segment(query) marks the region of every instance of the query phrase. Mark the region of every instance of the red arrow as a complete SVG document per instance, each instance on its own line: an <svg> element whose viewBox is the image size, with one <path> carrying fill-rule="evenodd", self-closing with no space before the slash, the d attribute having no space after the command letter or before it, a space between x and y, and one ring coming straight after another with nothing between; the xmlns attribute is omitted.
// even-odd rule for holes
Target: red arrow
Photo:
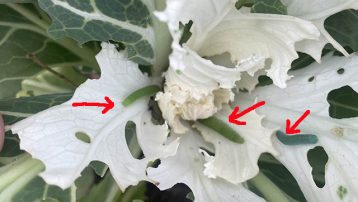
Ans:
<svg viewBox="0 0 358 202"><path fill-rule="evenodd" d="M299 130L301 129L296 129L301 122L310 114L310 110L306 110L302 116L291 126L293 127L289 126L291 125L291 122L288 118L286 121L286 134L294 134L302 132Z"/></svg>
<svg viewBox="0 0 358 202"><path fill-rule="evenodd" d="M264 105L265 103L265 101L261 101L253 105L239 113L239 108L237 105L234 109L233 112L229 115L228 120L229 118L229 122L239 125L246 125L246 123L245 121L241 121L237 120L239 118L243 116L251 111L255 110L255 109Z"/></svg>
<svg viewBox="0 0 358 202"><path fill-rule="evenodd" d="M105 96L104 98L106 102L107 103L91 102L76 102L72 103L73 108L74 107L87 106L104 107L103 111L102 109L102 114L104 114L106 113L114 107L114 103L109 97Z"/></svg>

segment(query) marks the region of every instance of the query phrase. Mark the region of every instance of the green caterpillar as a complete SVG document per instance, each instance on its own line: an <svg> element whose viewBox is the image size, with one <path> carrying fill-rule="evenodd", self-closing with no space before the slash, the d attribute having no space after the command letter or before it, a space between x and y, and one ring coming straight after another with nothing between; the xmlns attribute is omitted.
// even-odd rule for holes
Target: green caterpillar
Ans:
<svg viewBox="0 0 358 202"><path fill-rule="evenodd" d="M137 100L142 97L151 95L156 93L160 91L160 87L156 85L151 85L137 90L132 93L128 96L122 101L123 106L127 107Z"/></svg>
<svg viewBox="0 0 358 202"><path fill-rule="evenodd" d="M241 137L239 133L238 133L234 130L227 124L221 120L213 116L211 117L206 119L202 119L198 120L198 122L213 130L227 139L236 143L242 144L244 143L244 139Z"/></svg>
<svg viewBox="0 0 358 202"><path fill-rule="evenodd" d="M318 141L318 139L316 135L310 134L303 134L291 135L287 135L283 132L281 131L277 131L276 135L279 141L284 144L287 145L293 145L312 144L316 144Z"/></svg>

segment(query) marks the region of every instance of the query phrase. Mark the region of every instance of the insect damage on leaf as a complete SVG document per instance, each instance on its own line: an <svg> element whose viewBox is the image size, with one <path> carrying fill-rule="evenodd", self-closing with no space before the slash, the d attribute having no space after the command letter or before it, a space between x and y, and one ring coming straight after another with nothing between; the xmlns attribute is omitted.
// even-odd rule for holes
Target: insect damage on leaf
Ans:
<svg viewBox="0 0 358 202"><path fill-rule="evenodd" d="M91 139L86 133L80 132L76 132L75 135L77 139L85 143L91 143Z"/></svg>

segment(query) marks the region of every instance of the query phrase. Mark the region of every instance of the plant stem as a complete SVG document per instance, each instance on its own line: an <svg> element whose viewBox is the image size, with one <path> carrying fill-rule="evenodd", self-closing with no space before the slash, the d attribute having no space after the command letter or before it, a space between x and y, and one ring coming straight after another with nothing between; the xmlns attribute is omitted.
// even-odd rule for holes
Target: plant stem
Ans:
<svg viewBox="0 0 358 202"><path fill-rule="evenodd" d="M279 188L268 178L261 172L259 172L257 176L256 176L250 180L249 181L252 185L256 187L263 195L268 202L289 202L289 200Z"/></svg>
<svg viewBox="0 0 358 202"><path fill-rule="evenodd" d="M22 15L32 22L40 27L46 31L49 26L49 24L41 19L40 17L36 15L31 11L24 7L23 5L14 3L8 3L6 5Z"/></svg>
<svg viewBox="0 0 358 202"><path fill-rule="evenodd" d="M162 74L162 73L169 65L169 55L171 52L171 48L172 38L169 31L167 24L159 20L156 16L152 14L153 28L155 37L154 52L155 50L155 59L153 67L154 72L153 73L154 76L158 76ZM166 5L165 0L154 0L154 8L152 8L151 14L155 10L164 10Z"/></svg>
<svg viewBox="0 0 358 202"><path fill-rule="evenodd" d="M54 41L57 43L78 56L79 57L84 61L86 61L86 65L93 67L93 68L98 70L98 65L95 59L95 55L94 51L89 48L85 47L80 47L76 42L72 40L67 38L62 38L64 39L59 39ZM25 17L46 32L46 37L49 37L47 33L47 30L50 25L49 23L44 20L43 20L37 15L22 5L21 4L11 3L6 4L6 5L17 12Z"/></svg>
<svg viewBox="0 0 358 202"><path fill-rule="evenodd" d="M32 159L29 154L24 154L14 158L17 158L11 163L3 167L1 167L0 182L0 192L2 192L9 186L16 182L18 178L20 178L26 173L34 167L41 167L41 168L34 176L35 176L39 173L42 168L43 170L43 165L38 160Z"/></svg>
<svg viewBox="0 0 358 202"><path fill-rule="evenodd" d="M71 85L76 88L77 86L76 84L64 75L55 71L54 70L50 68L36 57L36 55L32 54L27 54L27 57L44 69L50 72L56 76L63 80Z"/></svg>
<svg viewBox="0 0 358 202"><path fill-rule="evenodd" d="M44 169L44 165L39 161L31 158L30 156L23 164L26 165L27 169L19 175L16 179L12 181L12 183L8 185L5 189L1 191L0 197L0 201L11 201L12 198L27 184L32 180Z"/></svg>

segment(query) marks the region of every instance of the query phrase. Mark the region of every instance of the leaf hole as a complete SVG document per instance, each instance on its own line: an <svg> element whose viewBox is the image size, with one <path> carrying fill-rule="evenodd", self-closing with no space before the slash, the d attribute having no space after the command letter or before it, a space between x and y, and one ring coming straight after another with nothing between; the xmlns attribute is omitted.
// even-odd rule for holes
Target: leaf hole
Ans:
<svg viewBox="0 0 358 202"><path fill-rule="evenodd" d="M325 172L326 164L328 161L328 156L323 147L319 146L317 146L312 149L310 149L307 153L307 159L312 169L312 177L317 187L322 188L325 186Z"/></svg>
<svg viewBox="0 0 358 202"><path fill-rule="evenodd" d="M133 121L129 121L126 123L125 130L125 136L127 145L130 152L133 158L140 159L142 159L146 157L144 156L141 148L138 142L136 131L136 125Z"/></svg>
<svg viewBox="0 0 358 202"><path fill-rule="evenodd" d="M81 141L85 143L89 143L87 144L91 143L91 140L90 135L89 137L86 133L82 132L76 132L75 135L76 138Z"/></svg>
<svg viewBox="0 0 358 202"><path fill-rule="evenodd" d="M159 182L154 182L150 183L146 183L146 193L148 193L148 197L152 200L145 200L148 201L161 201L182 202L192 202L190 194L191 190L186 184L182 183L178 183L176 184L172 187L168 189L162 191L158 188Z"/></svg>
<svg viewBox="0 0 358 202"><path fill-rule="evenodd" d="M336 89L333 90L328 93L327 100L330 106L329 107L329 116L336 119L349 118L358 117L358 93L353 89L349 86L343 86L343 87Z"/></svg>

